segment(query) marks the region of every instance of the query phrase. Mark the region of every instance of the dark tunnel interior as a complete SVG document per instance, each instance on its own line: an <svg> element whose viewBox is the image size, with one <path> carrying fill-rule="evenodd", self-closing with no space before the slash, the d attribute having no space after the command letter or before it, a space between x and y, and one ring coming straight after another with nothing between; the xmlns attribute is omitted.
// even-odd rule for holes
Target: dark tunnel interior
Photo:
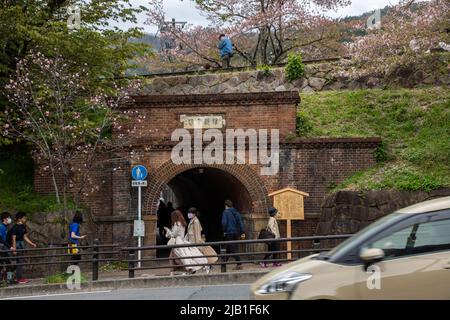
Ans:
<svg viewBox="0 0 450 320"><path fill-rule="evenodd" d="M224 208L224 201L228 199L232 200L234 206L241 214L250 213L252 205L252 201L249 193L245 187L236 177L225 171L215 168L196 168L182 172L171 180L168 184L169 189L173 192L174 203L174 207L180 209L187 219L187 212L190 207L196 207L200 214L199 218L207 241L222 241L221 218Z"/></svg>

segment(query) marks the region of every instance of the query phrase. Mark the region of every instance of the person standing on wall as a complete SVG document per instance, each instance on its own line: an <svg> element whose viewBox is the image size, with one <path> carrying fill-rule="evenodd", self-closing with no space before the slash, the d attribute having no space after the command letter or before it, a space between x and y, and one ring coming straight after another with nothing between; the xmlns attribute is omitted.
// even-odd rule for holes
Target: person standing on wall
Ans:
<svg viewBox="0 0 450 320"><path fill-rule="evenodd" d="M222 68L226 69L231 67L230 62L231 58L233 55L233 45L229 37L228 38L225 34L221 34L219 37L219 41L218 48L219 49L222 62Z"/></svg>
<svg viewBox="0 0 450 320"><path fill-rule="evenodd" d="M268 213L270 217L266 228L267 231L274 235L273 239L278 239L280 238L280 234L278 224L276 218L278 211L277 209L273 207L269 209ZM268 245L268 249L271 253L266 254L263 260L268 260L272 255L274 260L277 260L279 255L275 252L279 251L279 246L278 242L269 242ZM273 264L274 268L275 267L281 266L281 263L280 263L276 261ZM265 262L261 262L260 265L264 268L268 266Z"/></svg>
<svg viewBox="0 0 450 320"><path fill-rule="evenodd" d="M74 216L72 222L69 226L69 242L68 247L69 245L68 253L72 255L72 261L73 259L76 266L81 259L80 251L79 248L77 248L79 244L79 240L83 239L87 236L85 235L81 236L80 231L80 226L83 222L83 217L81 212L77 211Z"/></svg>
<svg viewBox="0 0 450 320"><path fill-rule="evenodd" d="M241 215L233 206L232 200L226 200L224 204L225 208L222 215L222 228L224 235L225 241L236 241L240 239L245 239L244 227ZM238 264L234 270L242 270L241 258L237 255L238 251L238 244L228 244L226 247L227 254L237 254L233 256ZM229 257L225 257L225 261L228 261Z"/></svg>

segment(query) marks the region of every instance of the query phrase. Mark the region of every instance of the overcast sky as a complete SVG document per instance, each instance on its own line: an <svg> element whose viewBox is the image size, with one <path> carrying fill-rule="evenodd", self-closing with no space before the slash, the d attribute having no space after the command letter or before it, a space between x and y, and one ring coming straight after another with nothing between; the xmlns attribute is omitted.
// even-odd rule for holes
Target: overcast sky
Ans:
<svg viewBox="0 0 450 320"><path fill-rule="evenodd" d="M174 18L178 21L186 21L191 24L196 25L207 25L206 19L202 16L200 14L196 8L193 1L189 0L164 0L165 8L167 15L167 20ZM393 5L398 4L399 0L353 0L351 5L340 9L336 12L331 10L325 14L333 18L358 15L362 13L385 7L387 5ZM140 15L138 26L144 28L144 32L149 33L155 33L157 29L155 26L151 26L144 24L146 17L145 15ZM130 0L135 5L142 5L146 6L149 2L146 0ZM121 27L125 28L136 25L131 25L120 24Z"/></svg>

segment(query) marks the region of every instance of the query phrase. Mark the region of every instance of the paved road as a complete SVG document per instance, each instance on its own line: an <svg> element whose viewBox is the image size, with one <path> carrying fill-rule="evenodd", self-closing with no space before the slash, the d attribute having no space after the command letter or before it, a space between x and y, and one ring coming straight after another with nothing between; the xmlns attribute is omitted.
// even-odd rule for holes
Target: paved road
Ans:
<svg viewBox="0 0 450 320"><path fill-rule="evenodd" d="M73 292L69 293L26 297L15 298L13 299L38 300L240 300L249 300L249 284L233 284L231 285L220 285L204 286L182 287L154 288L132 289L124 289L105 291L81 292Z"/></svg>

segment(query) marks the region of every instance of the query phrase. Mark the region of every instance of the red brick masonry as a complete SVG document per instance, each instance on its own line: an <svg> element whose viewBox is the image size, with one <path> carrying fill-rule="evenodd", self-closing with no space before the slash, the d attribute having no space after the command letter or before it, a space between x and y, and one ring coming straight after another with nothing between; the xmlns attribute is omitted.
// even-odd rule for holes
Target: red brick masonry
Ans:
<svg viewBox="0 0 450 320"><path fill-rule="evenodd" d="M382 141L378 138L317 138L313 139L293 138L296 130L296 115L300 100L298 92L272 92L268 93L212 94L202 95L140 96L135 98L135 103L124 106L124 110L138 112L142 120L139 122L137 117L133 117L121 130L115 129L115 134L126 133L127 128L136 127L131 146L119 151L113 155L104 156L104 160L99 162L92 174L91 185L97 186L98 190L92 188L87 196L83 196L83 201L92 211L96 218L99 228L99 235L104 242L132 242L132 222L136 214L136 189L131 187L131 167L136 164L145 164L149 170L148 186L145 190L143 214L155 214L158 200L163 187L173 179L187 170L194 168L214 168L223 173L223 181L233 179L237 181L235 195L242 198L242 208L238 208L245 213L247 226L250 232L255 232L259 228L252 223L254 217L265 217L265 213L270 205L270 200L267 195L275 190L290 186L309 193L310 197L305 200L305 210L307 219L294 225L294 235L313 234L322 201L330 187L341 182L347 177L356 172L370 167L375 164L374 151ZM224 164L212 165L176 165L170 160L171 148L176 143L169 141L173 130L182 127L179 115L222 115L226 121L226 129L280 129L280 166L278 174L274 176L261 176L259 165L240 164L228 165ZM36 169L35 178L35 189L41 193L53 192L49 177Z"/></svg>

